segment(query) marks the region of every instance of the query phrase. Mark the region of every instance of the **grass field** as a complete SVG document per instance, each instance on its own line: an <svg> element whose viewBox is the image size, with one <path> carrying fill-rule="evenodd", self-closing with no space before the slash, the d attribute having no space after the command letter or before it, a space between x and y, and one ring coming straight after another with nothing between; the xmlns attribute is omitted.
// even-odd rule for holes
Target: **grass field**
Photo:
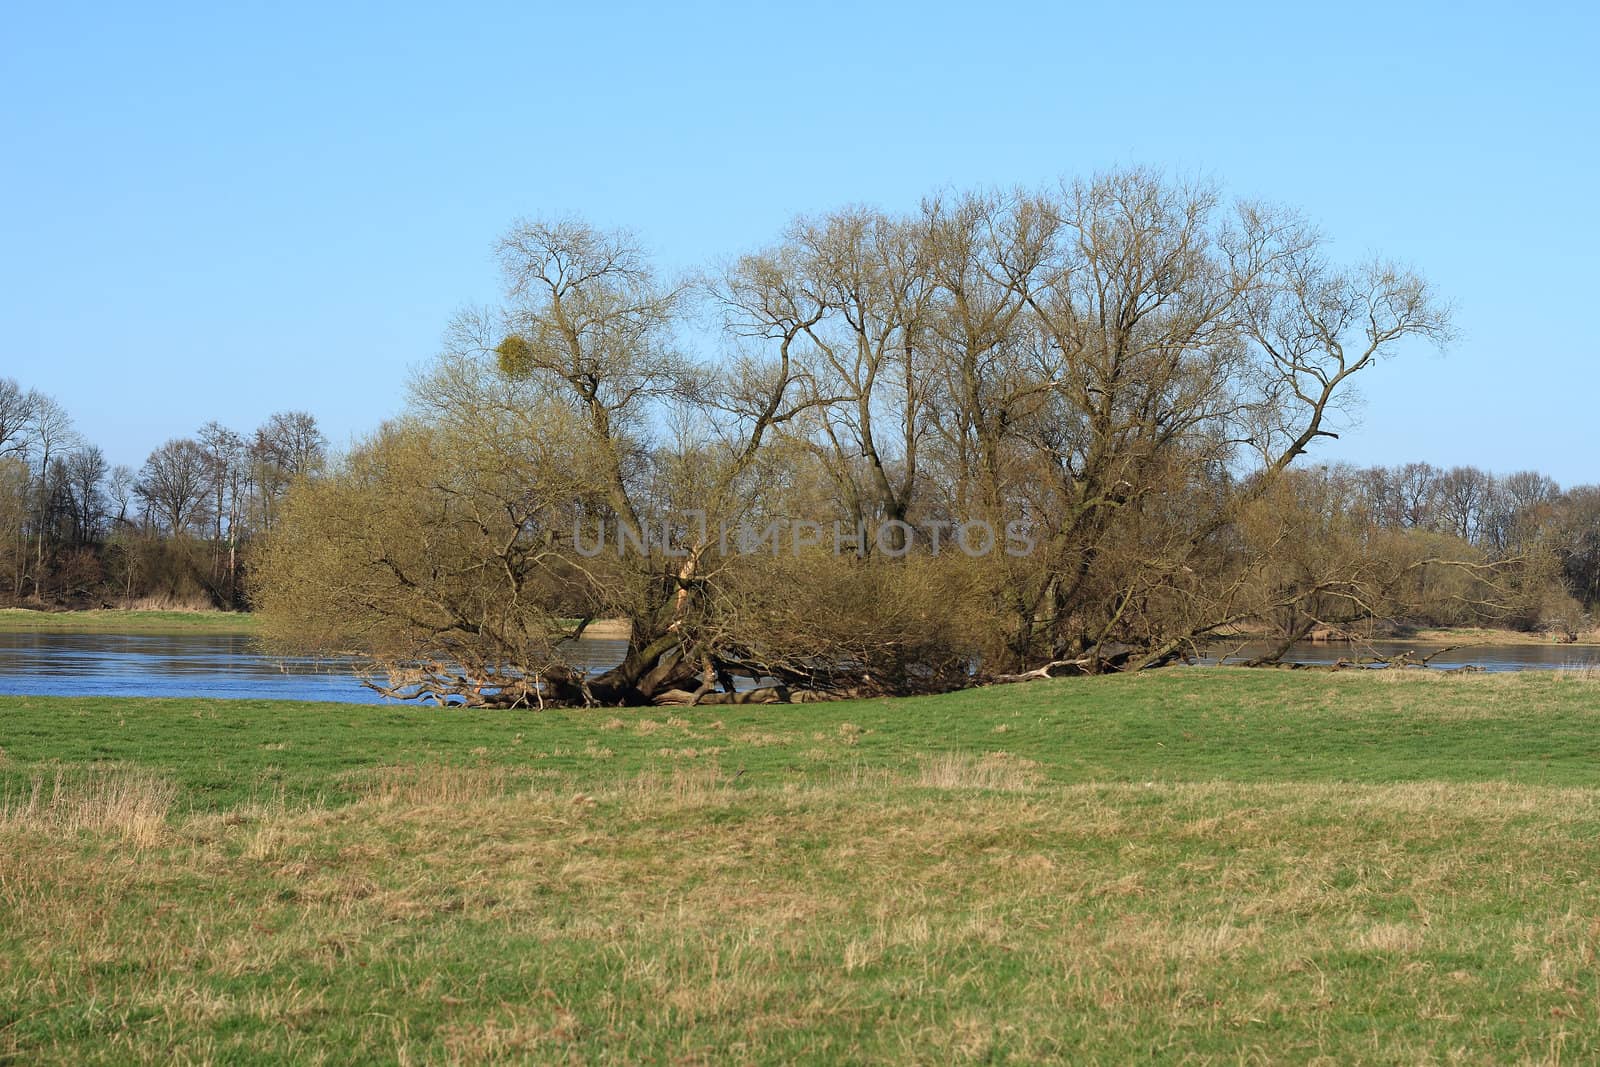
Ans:
<svg viewBox="0 0 1600 1067"><path fill-rule="evenodd" d="M257 632L257 620L248 613L211 611L101 610L43 611L13 608L0 608L0 632L42 632L148 634L193 633L231 633L252 634Z"/></svg>
<svg viewBox="0 0 1600 1067"><path fill-rule="evenodd" d="M1600 680L1549 673L1466 677L1203 670L1045 683L897 702L625 712L490 713L278 703L0 698L0 1062L811 1062L1558 1063L1600 1059Z"/></svg>

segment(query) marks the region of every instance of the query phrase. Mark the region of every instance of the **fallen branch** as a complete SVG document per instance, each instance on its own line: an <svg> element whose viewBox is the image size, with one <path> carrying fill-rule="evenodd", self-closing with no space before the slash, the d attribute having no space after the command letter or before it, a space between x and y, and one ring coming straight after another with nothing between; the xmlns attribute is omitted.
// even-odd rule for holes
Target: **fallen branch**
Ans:
<svg viewBox="0 0 1600 1067"><path fill-rule="evenodd" d="M1012 684L1058 677L1078 676L1089 673L1087 668L1095 660L1085 657L1068 660L1055 660L1034 669L1019 673L997 674L990 679L991 684Z"/></svg>
<svg viewBox="0 0 1600 1067"><path fill-rule="evenodd" d="M681 689L668 689L657 693L653 699L655 704L669 706L746 705L760 704L791 703L793 694L786 686L769 686L749 690L732 692L706 692L702 690L693 692Z"/></svg>
<svg viewBox="0 0 1600 1067"><path fill-rule="evenodd" d="M1113 650L1107 655L1092 654L1072 659L1055 660L1026 672L994 675L989 680L989 684L1012 684L1061 677L1071 677L1096 674L1124 669L1131 660L1136 650L1132 646L1120 645L1105 646Z"/></svg>

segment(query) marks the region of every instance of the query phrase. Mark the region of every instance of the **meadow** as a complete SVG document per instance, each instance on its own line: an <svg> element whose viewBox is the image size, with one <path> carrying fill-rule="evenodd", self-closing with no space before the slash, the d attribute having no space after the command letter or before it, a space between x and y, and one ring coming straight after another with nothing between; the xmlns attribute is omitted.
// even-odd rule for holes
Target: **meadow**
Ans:
<svg viewBox="0 0 1600 1067"><path fill-rule="evenodd" d="M0 697L0 1062L580 1062L1559 1063L1600 1058L1600 679L1556 672L1484 676L1216 669L1027 684L919 699L744 708L491 712L268 702Z"/></svg>
<svg viewBox="0 0 1600 1067"><path fill-rule="evenodd" d="M215 633L255 634L258 630L258 620L248 613L223 611L94 609L63 611L50 611L0 607L0 632L152 634Z"/></svg>

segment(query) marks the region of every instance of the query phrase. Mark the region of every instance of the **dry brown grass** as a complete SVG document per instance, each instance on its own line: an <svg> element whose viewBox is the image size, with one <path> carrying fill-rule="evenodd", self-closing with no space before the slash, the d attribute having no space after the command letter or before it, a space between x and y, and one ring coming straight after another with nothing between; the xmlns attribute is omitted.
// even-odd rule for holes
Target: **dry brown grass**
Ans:
<svg viewBox="0 0 1600 1067"><path fill-rule="evenodd" d="M461 806L501 797L511 790L517 779L511 768L498 765L465 767L446 764L409 764L358 771L348 776L358 795L370 798L384 805L398 804L413 807Z"/></svg>
<svg viewBox="0 0 1600 1067"><path fill-rule="evenodd" d="M623 802L633 810L660 810L666 806L689 807L726 803L730 798L735 777L725 774L714 754L706 760L691 759L673 763L669 771L650 769L636 775L625 777L598 791L596 795Z"/></svg>
<svg viewBox="0 0 1600 1067"><path fill-rule="evenodd" d="M0 830L45 831L59 835L87 831L112 834L141 847L154 845L161 839L178 792L174 783L141 770L106 766L91 766L83 769L59 767L47 787L44 775L35 775L26 791L0 797Z"/></svg>
<svg viewBox="0 0 1600 1067"><path fill-rule="evenodd" d="M219 609L206 597L180 597L164 594L158 595L124 598L117 598L116 610L131 611L199 613L214 613Z"/></svg>
<svg viewBox="0 0 1600 1067"><path fill-rule="evenodd" d="M1035 761L997 750L978 757L965 753L948 753L923 757L916 783L924 787L953 790L970 789L1011 792L1024 791L1035 787L1040 778L1039 767Z"/></svg>
<svg viewBox="0 0 1600 1067"><path fill-rule="evenodd" d="M753 788L710 761L688 761L599 784L575 776L530 789L474 768L370 772L370 795L347 809L256 810L247 821L200 816L175 820L162 848L119 855L47 841L1 860L0 903L23 954L0 974L0 994L36 1013L90 997L111 1020L100 1039L64 1027L57 1045L0 1034L18 1059L68 1061L87 1039L110 1060L314 1059L330 1026L350 1045L330 1062L679 1061L1130 1062L1191 1052L1193 1062L1542 1062L1593 1047L1600 897L1573 871L1591 861L1600 800L1592 791L1508 785L1048 784L1012 756L929 755L907 774L873 768L801 788Z"/></svg>
<svg viewBox="0 0 1600 1067"><path fill-rule="evenodd" d="M627 618L614 619L594 620L584 630L585 637L593 639L620 640L627 640L631 634L631 623Z"/></svg>

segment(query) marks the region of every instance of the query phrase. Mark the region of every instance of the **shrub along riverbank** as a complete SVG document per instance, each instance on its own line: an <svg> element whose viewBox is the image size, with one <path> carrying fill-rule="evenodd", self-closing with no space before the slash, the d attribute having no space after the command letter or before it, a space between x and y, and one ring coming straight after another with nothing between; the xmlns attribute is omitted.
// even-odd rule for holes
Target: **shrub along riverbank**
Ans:
<svg viewBox="0 0 1600 1067"><path fill-rule="evenodd" d="M1036 683L925 699L789 707L499 713L253 702L0 698L0 1060L91 1062L175 1059L385 1061L553 1060L815 1062L1315 1059L1397 1063L1580 1059L1600 1053L1600 681L1561 673L1482 677L1215 670Z"/></svg>

